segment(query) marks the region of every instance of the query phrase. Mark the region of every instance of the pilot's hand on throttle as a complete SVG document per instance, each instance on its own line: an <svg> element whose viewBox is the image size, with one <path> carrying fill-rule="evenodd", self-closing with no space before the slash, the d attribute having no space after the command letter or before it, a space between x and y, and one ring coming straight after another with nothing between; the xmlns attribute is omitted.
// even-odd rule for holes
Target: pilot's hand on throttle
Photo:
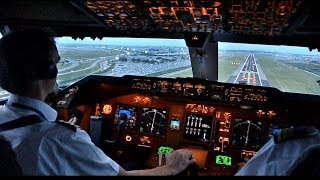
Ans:
<svg viewBox="0 0 320 180"><path fill-rule="evenodd" d="M166 156L166 164L172 167L170 168L175 171L175 174L177 174L181 172L187 168L190 165L194 163L195 163L195 159L193 159L192 154L192 152L188 150L183 149L179 149L174 151L169 152Z"/></svg>

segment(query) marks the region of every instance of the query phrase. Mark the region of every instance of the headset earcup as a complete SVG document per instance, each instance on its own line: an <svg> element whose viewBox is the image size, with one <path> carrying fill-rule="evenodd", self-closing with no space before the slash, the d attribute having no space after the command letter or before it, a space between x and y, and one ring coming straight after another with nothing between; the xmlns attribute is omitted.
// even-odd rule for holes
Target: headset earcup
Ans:
<svg viewBox="0 0 320 180"><path fill-rule="evenodd" d="M56 65L53 63L51 63L49 70L49 76L48 77L49 79L56 78L57 74L58 74L58 70Z"/></svg>
<svg viewBox="0 0 320 180"><path fill-rule="evenodd" d="M38 70L33 74L33 78L36 79L51 79L56 78L58 71L57 67L56 66L53 62L47 62L42 65L42 67L38 67Z"/></svg>

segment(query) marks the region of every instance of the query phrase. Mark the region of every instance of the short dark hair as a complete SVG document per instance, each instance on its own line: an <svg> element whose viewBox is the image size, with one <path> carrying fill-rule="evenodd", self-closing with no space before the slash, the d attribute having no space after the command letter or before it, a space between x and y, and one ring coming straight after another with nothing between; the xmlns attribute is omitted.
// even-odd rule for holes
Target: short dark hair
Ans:
<svg viewBox="0 0 320 180"><path fill-rule="evenodd" d="M43 62L49 60L51 54L50 52L55 48L55 44L54 40L47 32L37 29L28 29L24 30L11 32L6 35L0 39L0 87L6 90L11 93L19 94L23 93L28 90L31 85L32 81L36 79L34 75L38 72L42 70L43 72Z"/></svg>

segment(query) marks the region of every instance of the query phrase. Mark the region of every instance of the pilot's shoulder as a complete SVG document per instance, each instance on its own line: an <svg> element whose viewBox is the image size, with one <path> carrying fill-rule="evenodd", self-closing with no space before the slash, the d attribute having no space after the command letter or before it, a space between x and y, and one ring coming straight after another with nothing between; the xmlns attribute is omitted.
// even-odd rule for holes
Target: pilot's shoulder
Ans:
<svg viewBox="0 0 320 180"><path fill-rule="evenodd" d="M67 128L68 129L72 130L72 131L76 132L79 127L79 126L66 121L61 120L57 120L56 123L57 124L61 125Z"/></svg>
<svg viewBox="0 0 320 180"><path fill-rule="evenodd" d="M298 126L300 127L295 127L280 129L273 132L273 137L274 141L277 145L277 143L285 142L291 140L303 138L310 137L318 134L319 130L317 128L310 126Z"/></svg>

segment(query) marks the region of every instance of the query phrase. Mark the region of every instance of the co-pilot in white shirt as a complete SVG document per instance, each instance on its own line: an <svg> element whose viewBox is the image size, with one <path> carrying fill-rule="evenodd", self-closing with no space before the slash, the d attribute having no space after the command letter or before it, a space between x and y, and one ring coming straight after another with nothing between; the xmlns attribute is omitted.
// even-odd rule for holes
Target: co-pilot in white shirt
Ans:
<svg viewBox="0 0 320 180"><path fill-rule="evenodd" d="M23 116L38 114L36 112L12 106L12 103L17 103L34 108L42 113L47 121L40 123L28 126L2 132L0 133L11 141L19 163L22 167L23 173L26 175L118 175L119 169L119 165L103 153L103 151L94 145L86 132L78 128L76 132L61 125L54 123L57 116L57 112L45 103L41 101L29 98L11 94L8 101L5 106L0 106L0 124L17 119Z"/></svg>
<svg viewBox="0 0 320 180"><path fill-rule="evenodd" d="M312 149L320 148L320 135L319 130L315 135L308 137L290 140L276 144L274 142L273 138L268 141L258 152L258 153L249 160L244 167L241 168L236 174L236 176L285 176L290 175L297 165L307 157Z"/></svg>

